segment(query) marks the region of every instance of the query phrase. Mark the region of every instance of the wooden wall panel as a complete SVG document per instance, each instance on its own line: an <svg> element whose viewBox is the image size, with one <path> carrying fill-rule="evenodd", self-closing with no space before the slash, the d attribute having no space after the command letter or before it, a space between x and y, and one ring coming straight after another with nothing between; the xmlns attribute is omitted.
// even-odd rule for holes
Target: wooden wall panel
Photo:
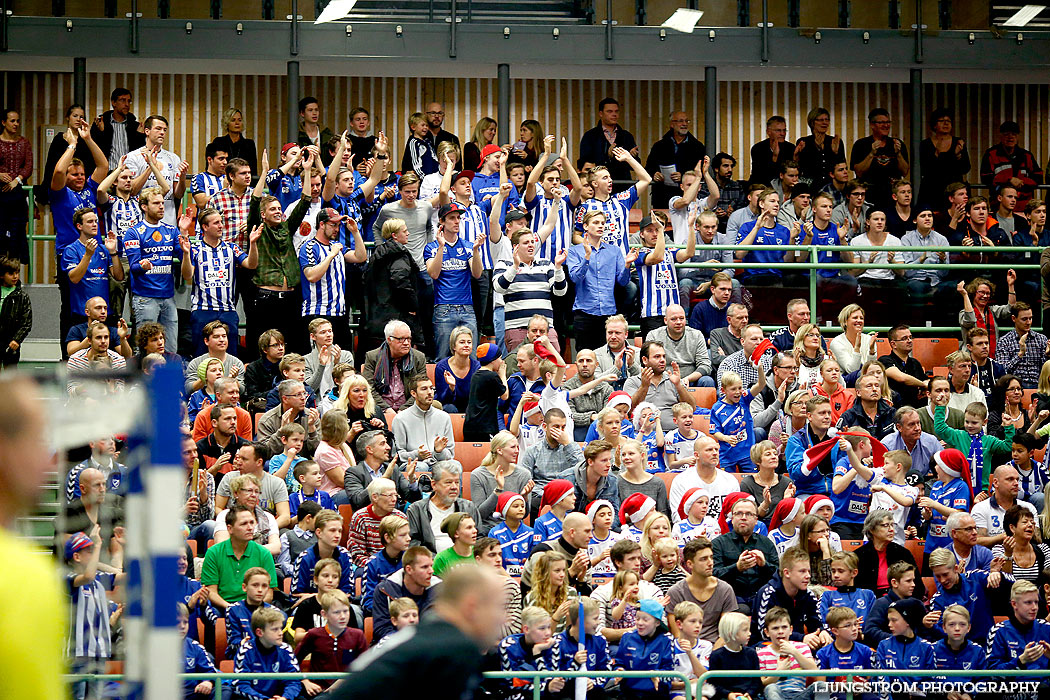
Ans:
<svg viewBox="0 0 1050 700"><path fill-rule="evenodd" d="M89 73L87 87L89 117L108 109L108 93L121 84L134 91L134 111L141 119L152 113L164 114L171 122L169 147L191 163L193 173L203 168L206 142L220 133L222 111L233 105L243 110L248 133L260 146L276 151L285 140L286 78L282 75ZM748 174L750 145L764 138L764 120L774 112L786 116L791 139L809 133L804 120L811 106L823 105L832 112L833 130L848 144L868 133L866 115L873 106L886 106L892 113L895 134L907 138L909 130L909 85L892 82L805 82L738 80L719 83L718 150L725 150L739 158L738 177ZM699 73L694 81L516 79L512 81L509 136L516 141L521 120L536 117L548 132L567 138L574 154L581 134L596 123L596 103L606 95L616 96L623 104L622 123L637 136L643 159L652 143L666 131L668 112L683 107L693 118L693 132L703 138L705 86ZM385 130L392 143L398 164L407 136L407 118L413 111L422 111L429 100L443 101L447 128L467 141L478 118L497 115L496 79L379 77L365 76L304 76L302 94L312 94L321 100L323 122L337 131L345 127L350 108L364 105L373 115L373 128ZM1050 89L1047 85L949 84L927 85L925 100L929 109L944 105L956 111L956 131L966 139L973 164L971 181L976 180L981 152L997 139L997 125L1006 118L1016 118L1022 125L1021 141L1045 164L1050 148ZM11 79L22 112L23 132L33 140L39 168L48 144L39 144L41 125L60 123L74 92L70 73L3 73L4 88ZM40 243L41 260L50 259L52 250ZM51 229L45 215L43 230Z"/></svg>

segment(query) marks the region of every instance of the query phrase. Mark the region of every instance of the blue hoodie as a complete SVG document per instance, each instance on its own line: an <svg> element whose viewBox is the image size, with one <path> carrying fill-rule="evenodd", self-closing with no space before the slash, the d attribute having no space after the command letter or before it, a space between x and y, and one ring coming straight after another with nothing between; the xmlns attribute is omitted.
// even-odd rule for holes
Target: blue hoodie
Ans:
<svg viewBox="0 0 1050 700"><path fill-rule="evenodd" d="M211 657L201 644L192 638L184 637L184 673L199 674L218 673ZM194 679L188 678L183 680L184 698L194 697L194 690L197 684L205 680L212 680L208 678Z"/></svg>
<svg viewBox="0 0 1050 700"><path fill-rule="evenodd" d="M400 555L396 560L391 560L387 555L384 548L375 553L368 561L363 583L361 603L364 610L372 611L373 593L377 584L391 574L403 568Z"/></svg>
<svg viewBox="0 0 1050 700"><path fill-rule="evenodd" d="M586 669L593 671L613 671L613 660L609 653L609 644L602 635L585 634L584 646L587 653ZM579 651L579 640L572 638L568 629L557 636L559 670L577 670L579 666L572 657ZM609 679L594 679L596 685L601 685Z"/></svg>
<svg viewBox="0 0 1050 700"><path fill-rule="evenodd" d="M234 658L241 643L246 638L252 638L253 634L251 626L251 616L257 608L253 609L248 607L246 600L242 600L228 607L225 614L227 646L225 653L226 658ZM266 608L275 607L265 602L259 607Z"/></svg>
<svg viewBox="0 0 1050 700"><path fill-rule="evenodd" d="M967 639L985 641L994 622L991 610L991 604L986 593L989 572L983 571L959 573L959 582L953 591L946 590L938 583L938 592L931 598L928 606L930 611L938 610L942 612L950 605L955 604L963 605L971 614L971 627ZM1001 590L1008 590L1015 580L1009 574L1000 574L1001 580L999 585Z"/></svg>
<svg viewBox="0 0 1050 700"><path fill-rule="evenodd" d="M649 637L643 637L635 630L629 631L621 638L615 660L616 667L627 671L640 671L651 670L674 671L674 639L660 627ZM653 684L651 678L625 678L621 683L621 687L638 692L653 693ZM666 695L670 693L670 677L660 678L656 693Z"/></svg>
<svg viewBox="0 0 1050 700"><path fill-rule="evenodd" d="M1050 662L1044 654L1030 663L1022 665L1018 660L1028 643L1040 641L1050 642L1050 624L1040 618L1027 625L1022 625L1012 618L995 625L990 632L987 645L987 668L1007 670L1017 669L1032 670L1047 670L1050 666ZM1011 681L1032 680L1046 680L1043 678L1033 678L1011 677Z"/></svg>
<svg viewBox="0 0 1050 700"><path fill-rule="evenodd" d="M957 652L949 646L947 639L942 639L934 644L934 656L936 664L936 668L946 670L981 670L986 668L986 650L973 642L965 641L962 648ZM950 683L962 683L985 679L984 677L978 678L953 676L944 678Z"/></svg>
<svg viewBox="0 0 1050 700"><path fill-rule="evenodd" d="M313 579L313 570L318 561L322 558L319 553L319 543L315 544L302 552L294 564L292 590L296 593L315 593L317 589ZM337 546L331 558L336 559L341 567L339 589L349 596L354 595L353 578L355 569L349 551L341 546Z"/></svg>
<svg viewBox="0 0 1050 700"><path fill-rule="evenodd" d="M268 650L260 648L254 636L244 638L237 652L235 663L235 673L240 674L271 673L300 673L300 667L292 649L288 644L282 643ZM256 680L236 679L233 683L234 693L255 700L268 700L276 695L290 699L297 698L302 689L302 683L298 680Z"/></svg>
<svg viewBox="0 0 1050 700"><path fill-rule="evenodd" d="M525 635L520 633L506 636L497 647L502 671L532 671L555 670L560 668L559 648L556 637L553 645L538 654L534 653L533 646L525 641ZM531 697L533 685L532 679L503 679L509 698L522 698ZM544 681L544 685L550 681Z"/></svg>
<svg viewBox="0 0 1050 700"><path fill-rule="evenodd" d="M829 589L821 596L819 605L820 619L826 623L827 613L831 607L841 606L853 609L862 624L876 600L874 593L869 589L858 588L854 586L840 586L837 590Z"/></svg>

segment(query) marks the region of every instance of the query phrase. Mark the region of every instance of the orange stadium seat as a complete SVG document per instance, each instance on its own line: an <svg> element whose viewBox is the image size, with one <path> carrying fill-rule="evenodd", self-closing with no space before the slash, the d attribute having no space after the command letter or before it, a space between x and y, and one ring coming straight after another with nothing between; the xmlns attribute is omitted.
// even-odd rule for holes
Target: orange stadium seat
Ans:
<svg viewBox="0 0 1050 700"><path fill-rule="evenodd" d="M853 551L859 548L863 544L863 540L842 540L841 543L843 551Z"/></svg>
<svg viewBox="0 0 1050 700"><path fill-rule="evenodd" d="M449 413L453 430L454 441L460 442L464 441L463 432L464 414L460 413Z"/></svg>
<svg viewBox="0 0 1050 700"><path fill-rule="evenodd" d="M464 476L461 480L461 498L468 500L471 500L471 490L469 474L465 473Z"/></svg>
<svg viewBox="0 0 1050 700"><path fill-rule="evenodd" d="M566 381L570 379L577 374L577 367L575 363L569 363L566 367L564 373L564 380Z"/></svg>
<svg viewBox="0 0 1050 700"><path fill-rule="evenodd" d="M661 472L657 474L665 484L666 487L669 493L674 478L679 474L675 472Z"/></svg>
<svg viewBox="0 0 1050 700"><path fill-rule="evenodd" d="M427 363L426 368L427 374L432 383L435 381L435 373L436 363Z"/></svg>
<svg viewBox="0 0 1050 700"><path fill-rule="evenodd" d="M907 539L905 545L914 558L917 565L921 568L922 564L925 544L925 540Z"/></svg>
<svg viewBox="0 0 1050 700"><path fill-rule="evenodd" d="M937 589L935 579L932 577L923 577L922 581L925 587L927 600L937 593Z"/></svg>
<svg viewBox="0 0 1050 700"><path fill-rule="evenodd" d="M693 387L689 389L695 401L697 407L707 408L711 408L717 400L717 389L709 387Z"/></svg>
<svg viewBox="0 0 1050 700"><path fill-rule="evenodd" d="M223 660L219 662L219 669L221 673L234 673L235 669L235 665L233 660Z"/></svg>
<svg viewBox="0 0 1050 700"><path fill-rule="evenodd" d="M959 349L960 343L957 338L916 338L914 342L913 355L927 370L944 365L946 357Z"/></svg>
<svg viewBox="0 0 1050 700"><path fill-rule="evenodd" d="M222 663L225 657L227 642L226 624L224 618L220 617L215 624L215 652L214 654L216 662ZM228 663L232 664L232 660Z"/></svg>
<svg viewBox="0 0 1050 700"><path fill-rule="evenodd" d="M338 506L339 513L342 518L342 537L340 541L345 546L348 542L349 526L350 520L354 512L354 510L352 506L348 504L343 504Z"/></svg>
<svg viewBox="0 0 1050 700"><path fill-rule="evenodd" d="M489 454L490 450L490 442L479 443L461 442L457 441L455 445L455 451L456 459L463 465L464 473L469 472L478 467L485 456Z"/></svg>
<svg viewBox="0 0 1050 700"><path fill-rule="evenodd" d="M365 618L364 623L364 630L363 630L365 638L369 645L371 645L373 636L373 618L370 616Z"/></svg>

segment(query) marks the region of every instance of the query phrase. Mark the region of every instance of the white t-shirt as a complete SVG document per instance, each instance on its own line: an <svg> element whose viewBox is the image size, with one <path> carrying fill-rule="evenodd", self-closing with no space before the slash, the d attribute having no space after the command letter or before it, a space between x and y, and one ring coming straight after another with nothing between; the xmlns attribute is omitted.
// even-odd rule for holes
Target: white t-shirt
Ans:
<svg viewBox="0 0 1050 700"><path fill-rule="evenodd" d="M687 653L681 645L681 639L675 639L672 649L674 656L674 670L687 675L691 680L697 678ZM708 668L710 655L713 649L713 644L706 640L700 638L692 649L693 653L704 668Z"/></svg>
<svg viewBox="0 0 1050 700"><path fill-rule="evenodd" d="M885 492L871 493L871 499L868 511L880 508L890 511L893 518L895 530L894 540L897 544L904 545L906 540L905 528L911 507L902 506ZM884 468L875 468L870 484L886 484L907 496L916 500L920 495L918 488L905 484L896 484L888 481L884 475Z"/></svg>
<svg viewBox="0 0 1050 700"><path fill-rule="evenodd" d="M706 197L696 199L686 207L675 208L673 203L682 198L680 194L671 198L668 205L669 216L672 227L672 234L674 245L683 247L687 245L689 232L688 225L689 216L694 212L701 212L707 209L708 198Z"/></svg>
<svg viewBox="0 0 1050 700"><path fill-rule="evenodd" d="M587 554L592 560L610 550L615 543L626 538L625 534L614 531L610 531L607 537L603 540L598 540L592 535L588 545ZM616 570L610 558L606 558L590 568L588 574L597 581L607 581L615 576Z"/></svg>
<svg viewBox="0 0 1050 700"><path fill-rule="evenodd" d="M420 183L418 200L429 201L439 192L442 175L439 173L432 173L423 177ZM434 207L431 214L432 228L436 236L439 229L440 222L438 218L439 207Z"/></svg>
<svg viewBox="0 0 1050 700"><path fill-rule="evenodd" d="M546 385L541 392L539 402L540 411L545 415L552 408L558 408L562 410L566 416L571 416L571 413L568 402L568 391L548 385Z"/></svg>
<svg viewBox="0 0 1050 700"><path fill-rule="evenodd" d="M702 480L696 468L690 468L677 475L672 482L669 494L669 498L673 522L679 522L678 507L685 494L690 488L697 487L704 489L710 497L709 516L717 518L720 512L723 498L731 493L740 490L740 485L736 478L720 468L716 469L714 479L711 483L707 483Z"/></svg>
<svg viewBox="0 0 1050 700"><path fill-rule="evenodd" d="M997 503L994 498L988 498L972 507L971 514L978 528L985 528L987 536L996 536L1004 533L1003 521L1006 510ZM1034 506L1028 502L1018 499L1017 504L1029 510L1038 523L1038 515Z"/></svg>
<svg viewBox="0 0 1050 700"><path fill-rule="evenodd" d="M428 508L431 518L431 524L432 532L435 540L436 554L453 546L452 538L441 530L441 525L445 518L454 512L454 505L444 510L437 507L432 498L428 503Z"/></svg>
<svg viewBox="0 0 1050 700"><path fill-rule="evenodd" d="M968 384L965 392L958 393L953 390L951 391L948 405L949 409L953 408L965 413L966 408L970 403L977 402L987 405L987 401L985 393L979 387L972 384Z"/></svg>
<svg viewBox="0 0 1050 700"><path fill-rule="evenodd" d="M156 158L164 176L172 187L164 197L165 213L162 220L169 225L177 226L176 205L173 196L176 175L182 160L176 153L161 149ZM142 149L138 149L127 156L125 167L134 172L136 176L149 169L148 165L142 153ZM144 184L144 189L157 186L156 176L151 172Z"/></svg>
<svg viewBox="0 0 1050 700"><path fill-rule="evenodd" d="M863 271L859 278L866 279L892 280L896 277L894 270L888 269L870 268ZM902 246L901 240L892 234L886 234L882 247L888 251L898 249ZM848 245L855 246L874 246L866 234L854 237ZM854 261L868 264L873 251L861 251L854 254ZM883 264L888 263L888 254L884 252L877 252L872 262L876 264ZM902 258L895 262L905 262Z"/></svg>
<svg viewBox="0 0 1050 700"><path fill-rule="evenodd" d="M294 247L297 252L303 243L314 236L316 225L316 217L321 208L322 201L320 199L316 202L311 201L310 205L299 229L293 232L293 243ZM286 221L291 212L298 204L300 200L296 200L288 205L284 212Z"/></svg>

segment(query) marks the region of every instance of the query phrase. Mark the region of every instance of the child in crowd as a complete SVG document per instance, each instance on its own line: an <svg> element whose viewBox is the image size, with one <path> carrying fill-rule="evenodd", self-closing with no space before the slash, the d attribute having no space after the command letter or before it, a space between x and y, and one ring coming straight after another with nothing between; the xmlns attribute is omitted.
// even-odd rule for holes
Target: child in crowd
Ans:
<svg viewBox="0 0 1050 700"><path fill-rule="evenodd" d="M71 625L68 647L71 657L71 668L73 673L104 673L106 660L112 656L111 627L116 621L110 611L107 593L123 582L124 574L103 573L99 571L99 559L101 548L100 526L96 523L89 536L83 532L74 533L65 543L64 553L71 570L66 576L66 584L72 600ZM89 689L88 680L72 683L73 698L81 700L89 693L97 696L97 689Z"/></svg>
<svg viewBox="0 0 1050 700"><path fill-rule="evenodd" d="M607 400L606 404L606 408L612 407L616 408L621 418L621 428L620 432L621 438L628 439L632 439L636 438L634 426L631 420L630 415L632 407L632 400L630 394L624 391L621 390L612 392ZM597 421L593 421L588 429L585 442L590 442L600 437L597 428Z"/></svg>
<svg viewBox="0 0 1050 700"><path fill-rule="evenodd" d="M791 617L786 609L776 606L766 611L764 631L768 641L757 648L760 669L764 671L777 670L813 670L818 668L812 656L809 646L802 641L791 641L792 626ZM761 680L764 687L765 700L786 700L804 692L806 687L805 678L793 676L762 676Z"/></svg>
<svg viewBox="0 0 1050 700"><path fill-rule="evenodd" d="M640 578L634 570L623 570L616 573L613 579L611 597L607 606L611 622L609 626L613 629L629 629L634 627L639 603Z"/></svg>
<svg viewBox="0 0 1050 700"><path fill-rule="evenodd" d="M934 455L934 466L937 479L932 484L928 497L923 496L918 499L918 504L922 509L924 519L930 522L925 542L924 553L926 560L935 549L952 546L951 535L946 526L948 517L957 512L970 512L972 497L969 475L969 464L967 458L961 451L951 448L941 450Z"/></svg>
<svg viewBox="0 0 1050 700"><path fill-rule="evenodd" d="M1045 461L1041 463L1037 462L1033 459L1033 453L1039 446L1039 439L1029 433L1015 433L1011 446L1012 459L1009 463L1017 470L1020 477L1020 492L1017 498L1031 503L1039 512L1043 511L1045 500L1044 488L1050 479Z"/></svg>
<svg viewBox="0 0 1050 700"><path fill-rule="evenodd" d="M267 472L285 481L289 494L299 490L302 486L295 474L295 466L307 460L301 455L306 436L305 428L299 423L293 422L280 426L277 432L282 444L282 452L272 456L267 464ZM293 512L292 517L296 517Z"/></svg>
<svg viewBox="0 0 1050 700"><path fill-rule="evenodd" d="M699 637L703 619L703 610L697 603L690 601L682 601L674 607L673 614L677 624L677 635L673 644L674 662L674 670L686 674L690 679L692 687L692 697L699 697L696 686L696 681L706 670L713 647L712 643ZM672 681L672 698L684 698L684 683L676 679Z"/></svg>
<svg viewBox="0 0 1050 700"><path fill-rule="evenodd" d="M652 581L665 596L671 587L686 577L686 573L679 562L679 549L675 540L670 537L663 537L655 542L652 547L653 563L643 574L643 579Z"/></svg>
<svg viewBox="0 0 1050 700"><path fill-rule="evenodd" d="M862 625L863 637L866 643L872 647L876 647L881 640L890 636L887 614L890 606L893 602L906 598L912 597L915 591L916 583L917 569L915 565L909 561L899 561L890 566L887 571L888 591L874 602Z"/></svg>
<svg viewBox="0 0 1050 700"><path fill-rule="evenodd" d="M218 611L210 602L207 589L197 580L189 576L189 557L186 551L182 550L179 554L177 560L176 592L177 598L181 603L187 606L189 637L199 641L197 619L202 618L207 620L207 624L213 626L218 618Z"/></svg>
<svg viewBox="0 0 1050 700"><path fill-rule="evenodd" d="M532 392L525 392L518 403L508 426L508 431L518 438L519 451L523 453L526 449L543 441L545 436L545 427L543 414L539 408L539 395Z"/></svg>
<svg viewBox="0 0 1050 700"><path fill-rule="evenodd" d="M486 442L502 428L503 421L498 409L499 401L509 399L509 391L506 381L506 364L501 358L498 345L494 343L480 343L475 351L476 357L481 366L470 379L469 397L464 419L464 437L467 441Z"/></svg>
<svg viewBox="0 0 1050 700"><path fill-rule="evenodd" d="M626 632L620 641L615 660L616 670L639 671L672 671L674 667L674 641L663 622L664 609L658 601L650 599L640 601L635 629ZM644 698L667 698L670 694L670 677L647 677L623 679L620 684L622 697L628 700Z"/></svg>
<svg viewBox="0 0 1050 700"><path fill-rule="evenodd" d="M975 494L987 490L990 476L996 462L996 455L1012 454L1012 442L1016 427L1011 423L1003 423L1004 440L985 433L988 411L986 405L976 401L967 405L964 414L964 429L960 430L949 426L946 421L947 406L938 406L934 408L934 433L937 438L944 441L948 447L957 449L967 456L967 460L971 466L971 486Z"/></svg>
<svg viewBox="0 0 1050 700"><path fill-rule="evenodd" d="M527 510L525 498L519 493L503 492L498 498L496 515L503 520L489 532L489 536L500 541L503 565L511 575L520 577L523 568L530 555L533 544L534 530L523 523Z"/></svg>
<svg viewBox="0 0 1050 700"><path fill-rule="evenodd" d="M710 435L719 442L720 454L720 466L728 472L755 472L755 466L750 457L750 450L755 441L753 418L750 409L751 402L766 388L766 380L764 371L760 365L755 364L758 369L758 380L745 395L741 377L737 372L726 371L721 378L721 398L712 407L710 417Z"/></svg>
<svg viewBox="0 0 1050 700"><path fill-rule="evenodd" d="M330 494L324 491L320 487L323 480L323 474L318 464L312 460L300 460L294 468L293 475L297 483L297 490L289 495L289 508L293 524L297 516L298 507L304 502L313 501L320 505L322 509L331 510L337 510Z"/></svg>
<svg viewBox="0 0 1050 700"><path fill-rule="evenodd" d="M214 386L216 380L224 376L224 369L222 361L217 358L208 358L200 363L197 369L198 378L205 384L202 388L192 393L188 399L187 412L188 420L192 424L204 406L217 403Z"/></svg>
<svg viewBox="0 0 1050 700"><path fill-rule="evenodd" d="M937 585L937 591L928 602L931 612L941 612L943 622L943 611L953 603L961 603L970 613L970 638L984 642L994 622L991 610L993 597L989 590L998 588L1004 580L1009 587L1014 581L1013 576L996 571L989 572L983 570L963 571L953 550L941 548L932 552L929 557L929 566Z"/></svg>
<svg viewBox="0 0 1050 700"><path fill-rule="evenodd" d="M395 630L400 631L408 627L418 625L419 619L419 611L418 606L415 601L407 597L403 597L391 600L388 608L391 618L391 623ZM376 648L380 647L389 640L394 637L394 634L387 634L380 639L375 645Z"/></svg>
<svg viewBox="0 0 1050 700"><path fill-rule="evenodd" d="M855 435L841 436L839 440L839 457L836 463L830 496L834 507L834 514L831 518L831 528L844 539L858 540L863 538L863 523L868 510L868 503L871 497L870 483L872 476L872 466L881 466L882 460L875 464L872 457L873 447L868 431L859 427L852 427L848 430Z"/></svg>
<svg viewBox="0 0 1050 700"><path fill-rule="evenodd" d="M633 420L637 439L645 445L647 465L645 470L649 473L659 473L667 471L664 460L663 450L665 443L664 433L661 427L659 410L651 402L643 401L634 409Z"/></svg>
<svg viewBox="0 0 1050 700"><path fill-rule="evenodd" d="M679 402L672 406L673 418L676 428L665 436L664 453L664 460L668 471L677 472L684 470L693 464L694 448L694 443L700 432L693 428L694 420L694 407L686 402Z"/></svg>
<svg viewBox="0 0 1050 700"><path fill-rule="evenodd" d="M583 597L568 611L570 626L557 637L557 656L559 663L559 670L613 671L613 663L608 644L604 637L596 632L598 624L599 610L598 602L589 597ZM592 698L605 697L602 687L611 679L587 679L588 696ZM563 681L563 686L556 696L566 698L573 697L576 681L572 679L556 679ZM583 609L583 649L580 649L580 610L581 604ZM599 692L592 692L597 685Z"/></svg>
<svg viewBox="0 0 1050 700"><path fill-rule="evenodd" d="M521 611L522 632L508 636L501 641L498 648L501 671L532 671L553 670L559 668L560 662L558 655L557 639L553 636L551 615L544 609L536 606L527 606ZM532 679L514 679L505 679L502 697L510 700L532 698ZM546 690L557 691L563 687L565 679L548 679L542 682Z"/></svg>
<svg viewBox="0 0 1050 700"><path fill-rule="evenodd" d="M375 587L384 579L402 568L402 555L411 545L410 529L408 521L402 515L392 514L384 517L379 524L379 534L383 547L368 560L362 587L361 605L367 614L371 612Z"/></svg>
<svg viewBox="0 0 1050 700"><path fill-rule="evenodd" d="M806 514L804 506L804 501L800 498L785 498L778 503L774 509L769 525L769 536L777 550L778 556L782 556L787 549L797 544L799 535L798 529Z"/></svg>
<svg viewBox="0 0 1050 700"><path fill-rule="evenodd" d="M546 506L550 506L549 511L537 518L533 527L534 531L533 541L534 545L559 537L562 531L562 522L566 514L574 510L576 506L575 497L575 489L572 483L565 479L552 479L544 488L539 510L543 510Z"/></svg>
<svg viewBox="0 0 1050 700"><path fill-rule="evenodd" d="M183 637L183 647L184 661L183 672L189 674L213 674L217 672L213 659L199 642L188 635L190 611L184 603L178 602L176 606L177 616L177 629ZM183 700L210 700L213 696L214 682L210 680L183 679Z"/></svg>
<svg viewBox="0 0 1050 700"><path fill-rule="evenodd" d="M906 598L894 602L890 605L887 618L890 636L879 642L876 652L876 660L881 669L931 669L936 668L932 644L917 636L915 630L922 626L925 609L921 601L914 598ZM887 681L897 680L906 681L910 679L885 677Z"/></svg>
<svg viewBox="0 0 1050 700"><path fill-rule="evenodd" d="M933 654L937 668L944 670L978 670L986 668L986 651L984 647L966 639L970 629L970 613L964 606L953 604L945 608L940 620L945 636L933 645ZM984 679L978 677L943 677L948 683L965 683Z"/></svg>
<svg viewBox="0 0 1050 700"><path fill-rule="evenodd" d="M681 549L687 541L699 537L713 539L722 533L716 517L708 515L710 498L705 489L694 487L686 491L679 505L678 512L680 520L673 525L671 535Z"/></svg>
<svg viewBox="0 0 1050 700"><path fill-rule="evenodd" d="M262 608L274 608L265 601L270 585L269 573L262 567L252 567L246 571L243 578L242 587L245 593L245 599L232 604L227 609L225 618L226 626L227 648L224 657L232 659L236 654L242 640L252 635L251 620L254 612Z"/></svg>
<svg viewBox="0 0 1050 700"><path fill-rule="evenodd" d="M307 393L306 408L317 408L317 397L315 391L306 381L306 362L304 357L297 353L287 353L280 361L278 367L281 374L281 379L292 379L303 383ZM281 404L278 391L279 380L266 396L266 410L268 411Z"/></svg>
<svg viewBox="0 0 1050 700"><path fill-rule="evenodd" d="M828 611L833 607L846 607L854 610L861 626L865 616L871 609L875 601L874 593L870 589L858 588L854 585L854 581L859 571L858 557L853 551L838 551L831 554L831 575L834 589L827 589L820 598L820 618L826 622Z"/></svg>
<svg viewBox="0 0 1050 700"><path fill-rule="evenodd" d="M868 646L857 641L861 625L855 612L847 607L836 606L828 609L825 623L834 640L832 644L826 645L817 651L816 660L819 668L827 670L838 669L845 671L859 669L875 669L874 651ZM821 680L842 682L847 678L843 676L827 677ZM855 681L862 682L865 678L853 677ZM841 694L835 694L836 700L845 697Z"/></svg>
<svg viewBox="0 0 1050 700"><path fill-rule="evenodd" d="M313 568L313 581L318 593L302 597L296 606L292 624L293 640L297 645L309 630L324 625L318 595L338 589L342 571L340 563L334 559L321 559Z"/></svg>
<svg viewBox="0 0 1050 700"><path fill-rule="evenodd" d="M356 658L369 647L362 631L348 626L351 616L350 601L344 592L338 589L319 595L319 602L322 608L325 625L310 630L298 643L294 654L300 662L309 657L311 672L345 672ZM329 680L313 680L303 679L303 690L312 697L325 690L334 690L340 683Z"/></svg>
<svg viewBox="0 0 1050 700"><path fill-rule="evenodd" d="M342 362L335 365L332 370L333 387L323 394L320 400L319 410L322 415L333 407L338 400L344 378L356 374L352 364Z"/></svg>
<svg viewBox="0 0 1050 700"><path fill-rule="evenodd" d="M312 501L305 501L298 505L292 529L281 533L281 551L275 563L277 568L284 577L291 577L294 573L294 563L302 552L316 544L316 537L314 533L314 518L324 508L316 502ZM324 492L317 492L326 495Z"/></svg>
<svg viewBox="0 0 1050 700"><path fill-rule="evenodd" d="M266 607L255 611L251 618L252 635L244 638L236 654L234 672L238 674L283 673L299 673L300 669L292 648L282 641L284 622L284 614L276 608ZM256 679L252 680L238 678L233 681L234 698L274 698L279 697L291 700L298 697L303 684L298 679L282 680Z"/></svg>
<svg viewBox="0 0 1050 700"><path fill-rule="evenodd" d="M28 292L20 285L20 260L4 255L0 259L0 299L0 347L2 351L0 358L0 367L5 369L17 366L20 358L20 347L30 332L33 324L32 304Z"/></svg>
<svg viewBox="0 0 1050 700"><path fill-rule="evenodd" d="M712 651L709 658L708 671L759 671L759 661L756 650L748 644L750 637L750 619L746 615L736 612L722 613L718 626L718 631L722 646ZM715 677L710 680L711 696L716 700L758 700L763 686L759 677L751 676L739 677ZM704 686L704 697L709 697L708 686Z"/></svg>
<svg viewBox="0 0 1050 700"><path fill-rule="evenodd" d="M655 544L658 540L671 536L671 524L667 516L659 512L653 512L646 516L642 522L641 536L638 540L642 550L642 571L649 569L656 561L656 556L653 550Z"/></svg>
<svg viewBox="0 0 1050 700"><path fill-rule="evenodd" d="M891 512L894 522L894 542L903 546L906 539L906 528L911 508L919 499L919 489L906 483L906 475L912 464L910 454L903 450L895 450L884 453L884 467L872 469L873 475L870 482L871 498L868 510L883 509Z"/></svg>
<svg viewBox="0 0 1050 700"><path fill-rule="evenodd" d="M592 523L592 534L588 546L588 553L591 563L589 574L597 586L612 579L616 572L611 560L610 553L614 544L624 538L623 534L612 530L614 514L612 503L603 499L598 499L588 505L586 512Z"/></svg>

